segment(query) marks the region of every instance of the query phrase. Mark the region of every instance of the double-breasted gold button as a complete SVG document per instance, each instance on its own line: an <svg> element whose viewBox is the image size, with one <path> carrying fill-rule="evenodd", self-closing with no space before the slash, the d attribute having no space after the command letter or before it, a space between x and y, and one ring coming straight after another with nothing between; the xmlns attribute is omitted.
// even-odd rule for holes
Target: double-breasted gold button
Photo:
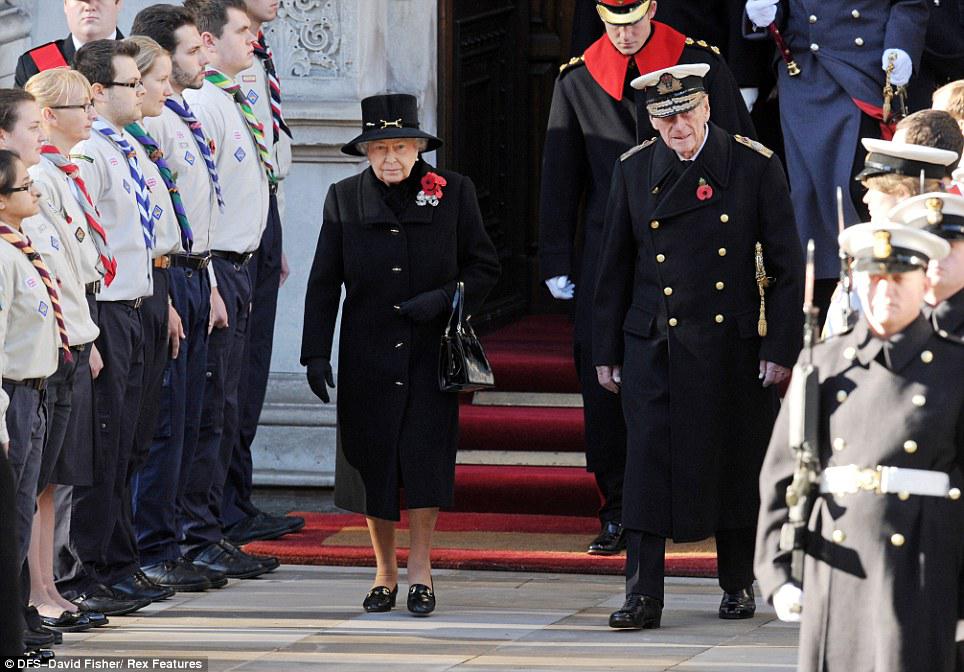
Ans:
<svg viewBox="0 0 964 672"><path fill-rule="evenodd" d="M669 318L668 322L669 326L674 327L678 325L678 320L675 318Z"/></svg>
<svg viewBox="0 0 964 672"><path fill-rule="evenodd" d="M904 442L903 447L904 451L909 454L913 454L917 452L918 448L917 442L913 440L908 440Z"/></svg>
<svg viewBox="0 0 964 672"><path fill-rule="evenodd" d="M652 220L650 223L650 228L654 230L658 229L660 225L659 221L657 220Z"/></svg>
<svg viewBox="0 0 964 672"><path fill-rule="evenodd" d="M720 220L722 223L726 223L730 220L728 214L724 213L720 215Z"/></svg>
<svg viewBox="0 0 964 672"><path fill-rule="evenodd" d="M659 264L664 262L666 258L664 254L661 253L656 255L656 260Z"/></svg>
<svg viewBox="0 0 964 672"><path fill-rule="evenodd" d="M839 529L835 529L832 533L831 537L834 543L842 543L846 540L846 536L845 532Z"/></svg>
<svg viewBox="0 0 964 672"><path fill-rule="evenodd" d="M670 287L665 287L663 290L664 295L667 296L671 296L673 293L673 289Z"/></svg>
<svg viewBox="0 0 964 672"><path fill-rule="evenodd" d="M718 249L718 254L721 258L722 257L726 256L727 252L726 247L722 247Z"/></svg>
<svg viewBox="0 0 964 672"><path fill-rule="evenodd" d="M929 350L925 350L921 353L920 358L923 363L928 364L932 362L934 358L933 353Z"/></svg>
<svg viewBox="0 0 964 672"><path fill-rule="evenodd" d="M902 547L905 543L906 540L903 534L898 533L894 533L890 538L890 542L893 546L898 547Z"/></svg>
<svg viewBox="0 0 964 672"><path fill-rule="evenodd" d="M716 314L714 318L715 322L718 324L720 324L724 322L724 315L720 314Z"/></svg>
<svg viewBox="0 0 964 672"><path fill-rule="evenodd" d="M715 288L718 290L723 290L725 286L723 281L719 281L715 283Z"/></svg>
<svg viewBox="0 0 964 672"><path fill-rule="evenodd" d="M956 501L960 499L961 495L961 490L958 488L951 488L948 492L948 497L952 500Z"/></svg>

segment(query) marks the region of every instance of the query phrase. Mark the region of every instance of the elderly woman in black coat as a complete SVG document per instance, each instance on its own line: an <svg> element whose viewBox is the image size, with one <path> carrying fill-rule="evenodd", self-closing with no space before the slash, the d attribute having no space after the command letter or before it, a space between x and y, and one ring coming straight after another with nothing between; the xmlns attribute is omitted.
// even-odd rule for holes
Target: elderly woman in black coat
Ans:
<svg viewBox="0 0 964 672"><path fill-rule="evenodd" d="M452 504L458 431L458 396L440 391L438 373L440 341L458 281L464 282L467 313L479 308L500 275L497 254L483 226L475 189L470 179L451 171L434 170L419 154L442 145L439 139L418 129L416 98L394 93L362 100L363 133L341 149L347 154L367 157L371 166L362 173L331 185L326 200L323 223L307 287L301 362L306 365L309 385L322 402L329 402L328 387L334 387L331 363L332 344L343 284L345 289L339 344L337 409L339 441L336 469L335 502L340 507L366 515L377 564L376 578L362 605L368 611L389 611L396 603L398 576L394 528L400 517L399 491L404 488L411 538L407 572L409 583L407 607L413 614L426 615L436 607L430 564L431 540L439 508Z"/></svg>

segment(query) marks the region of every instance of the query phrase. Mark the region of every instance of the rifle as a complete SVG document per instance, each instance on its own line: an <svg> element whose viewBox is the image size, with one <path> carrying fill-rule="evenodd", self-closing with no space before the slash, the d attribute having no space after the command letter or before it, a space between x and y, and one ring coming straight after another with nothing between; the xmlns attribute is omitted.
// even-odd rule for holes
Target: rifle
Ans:
<svg viewBox="0 0 964 672"><path fill-rule="evenodd" d="M804 334L804 346L805 355L794 367L787 397L789 408L789 444L797 461L792 480L786 491L785 499L788 509L788 517L781 529L779 549L791 554L791 577L798 585L803 586L804 561L808 520L813 507L820 469L818 443L819 409L819 373L813 362L813 345L817 334L819 309L813 305L814 279L814 243L812 239L808 242L804 308L805 319Z"/></svg>
<svg viewBox="0 0 964 672"><path fill-rule="evenodd" d="M854 316L854 312L851 297L851 293L853 285L853 280L849 256L841 247L839 250L840 270L840 287L845 296L846 302L842 314L843 329L847 329L851 327ZM838 186L836 190L838 230L838 235L844 231L845 226L843 208L843 197L842 188Z"/></svg>

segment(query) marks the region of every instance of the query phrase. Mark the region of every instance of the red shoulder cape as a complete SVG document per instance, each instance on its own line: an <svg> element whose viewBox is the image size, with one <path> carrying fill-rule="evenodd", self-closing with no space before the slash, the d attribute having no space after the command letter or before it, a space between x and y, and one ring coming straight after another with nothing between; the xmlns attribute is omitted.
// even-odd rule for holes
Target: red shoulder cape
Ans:
<svg viewBox="0 0 964 672"><path fill-rule="evenodd" d="M604 34L584 52L584 62L590 74L600 87L616 100L622 99L626 75L630 57L620 53L612 43L608 36ZM664 23L652 21L652 32L648 41L633 57L640 75L677 64L685 46L685 36Z"/></svg>

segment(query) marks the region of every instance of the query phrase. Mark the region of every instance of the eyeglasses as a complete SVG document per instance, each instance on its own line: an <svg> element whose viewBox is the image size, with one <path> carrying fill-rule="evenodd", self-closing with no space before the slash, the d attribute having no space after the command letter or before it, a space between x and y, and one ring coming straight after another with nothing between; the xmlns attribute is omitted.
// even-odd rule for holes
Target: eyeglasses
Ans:
<svg viewBox="0 0 964 672"><path fill-rule="evenodd" d="M108 87L116 86L128 88L132 89L136 89L142 85L142 81L139 79L132 82L120 82L112 81L104 83L103 86Z"/></svg>
<svg viewBox="0 0 964 672"><path fill-rule="evenodd" d="M88 113L93 112L95 109L94 104L89 102L85 104L61 105L53 105L48 107L51 109L58 109L62 110L71 109L78 109Z"/></svg>
<svg viewBox="0 0 964 672"><path fill-rule="evenodd" d="M33 180L29 180L25 185L18 187L7 189L2 193L9 194L20 192L27 192L31 190L34 184Z"/></svg>

